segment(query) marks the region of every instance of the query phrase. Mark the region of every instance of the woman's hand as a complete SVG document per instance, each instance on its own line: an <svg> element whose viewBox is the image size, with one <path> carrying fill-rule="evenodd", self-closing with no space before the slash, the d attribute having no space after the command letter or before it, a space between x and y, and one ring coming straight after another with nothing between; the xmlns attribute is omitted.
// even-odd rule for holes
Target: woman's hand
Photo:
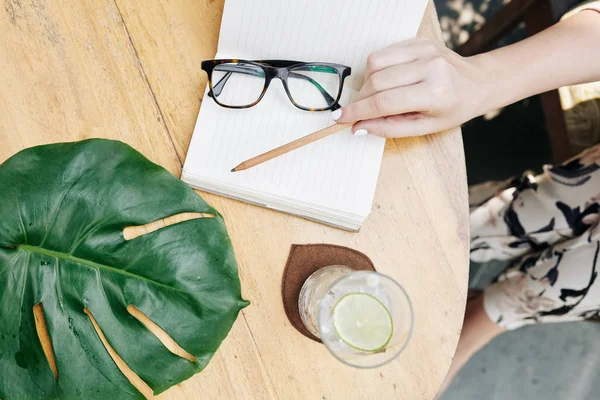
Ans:
<svg viewBox="0 0 600 400"><path fill-rule="evenodd" d="M338 112L331 115L340 123L360 121L353 126L352 133L359 135L368 133L386 137L396 137L424 135L455 127L489 110L486 100L490 77L479 64L478 57L463 58L440 44L430 40L418 38L394 44L371 54L368 58L364 84L355 102L342 108L340 117Z"/></svg>
<svg viewBox="0 0 600 400"><path fill-rule="evenodd" d="M365 83L360 91L358 100L341 109L341 118L338 110L331 116L341 123L357 122L353 127L353 133L358 134L370 133L386 137L396 137L420 135L436 132L455 127L490 110L504 106L527 97L564 86L600 80L600 53L597 48L600 40L600 10L587 10L578 13L523 41L472 57L464 58L436 42L425 39L415 39L395 44L371 54L368 61Z"/></svg>

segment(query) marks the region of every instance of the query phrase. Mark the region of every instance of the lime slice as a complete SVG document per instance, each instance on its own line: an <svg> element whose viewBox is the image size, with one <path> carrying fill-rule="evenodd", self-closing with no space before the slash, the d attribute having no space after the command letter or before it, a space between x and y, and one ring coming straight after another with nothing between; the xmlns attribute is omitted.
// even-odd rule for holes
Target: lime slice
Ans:
<svg viewBox="0 0 600 400"><path fill-rule="evenodd" d="M350 293L341 298L335 306L333 310L333 325L340 339L348 345L356 349L369 352L376 352L382 350L388 343L392 337L393 329L393 324L391 316L387 308L377 299L370 295L362 293Z"/></svg>

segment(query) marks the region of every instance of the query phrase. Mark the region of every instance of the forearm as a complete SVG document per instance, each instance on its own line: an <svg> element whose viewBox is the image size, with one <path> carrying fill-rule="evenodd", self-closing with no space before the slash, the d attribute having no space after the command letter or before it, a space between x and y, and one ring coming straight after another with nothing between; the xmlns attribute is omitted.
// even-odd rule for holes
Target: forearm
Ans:
<svg viewBox="0 0 600 400"><path fill-rule="evenodd" d="M519 43L473 57L463 57L437 43L424 39L413 39L394 44L371 54L368 61L365 82L359 92L359 99L345 106L331 117L339 123L354 122L352 130L355 134L371 133L384 137L414 136L439 132L459 125L490 110L502 107L527 97L566 85L595 81L600 81L600 11L582 11L544 31Z"/></svg>
<svg viewBox="0 0 600 400"><path fill-rule="evenodd" d="M536 35L515 44L473 57L473 61L481 66L488 74L487 83L483 89L482 113L510 104L530 96L568 85L596 81L600 81L600 13L592 10L581 12Z"/></svg>

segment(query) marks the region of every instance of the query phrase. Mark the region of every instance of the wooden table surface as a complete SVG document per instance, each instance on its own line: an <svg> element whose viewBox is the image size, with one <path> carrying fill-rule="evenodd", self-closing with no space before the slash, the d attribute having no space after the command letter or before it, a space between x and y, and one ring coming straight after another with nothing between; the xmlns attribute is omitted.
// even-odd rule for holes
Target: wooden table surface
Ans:
<svg viewBox="0 0 600 400"><path fill-rule="evenodd" d="M458 129L426 137L388 140L372 212L359 233L351 233L206 193L200 194L224 215L237 255L244 297L253 303L239 317L227 339L205 371L162 394L160 399L432 399L440 386L453 356L462 324L467 287L469 233L465 163L460 133ZM52 0L4 0L0 12L0 162L28 146L98 137L125 141L179 177L207 78L200 68L201 60L214 57L224 0L112 0L74 1ZM352 369L337 361L324 347L303 337L288 323L281 304L280 281L291 243L322 243L345 245L366 253L380 271L393 277L407 289L415 309L415 331L406 352L385 367L369 370ZM430 3L419 34L441 40L434 8Z"/></svg>

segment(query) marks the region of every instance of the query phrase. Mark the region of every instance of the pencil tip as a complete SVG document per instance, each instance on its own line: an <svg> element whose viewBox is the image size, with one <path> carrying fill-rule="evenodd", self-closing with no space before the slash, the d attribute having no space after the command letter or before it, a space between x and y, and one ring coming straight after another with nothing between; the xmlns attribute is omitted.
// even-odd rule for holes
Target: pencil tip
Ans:
<svg viewBox="0 0 600 400"><path fill-rule="evenodd" d="M236 170L237 169L233 168L232 167L231 172L236 172Z"/></svg>

